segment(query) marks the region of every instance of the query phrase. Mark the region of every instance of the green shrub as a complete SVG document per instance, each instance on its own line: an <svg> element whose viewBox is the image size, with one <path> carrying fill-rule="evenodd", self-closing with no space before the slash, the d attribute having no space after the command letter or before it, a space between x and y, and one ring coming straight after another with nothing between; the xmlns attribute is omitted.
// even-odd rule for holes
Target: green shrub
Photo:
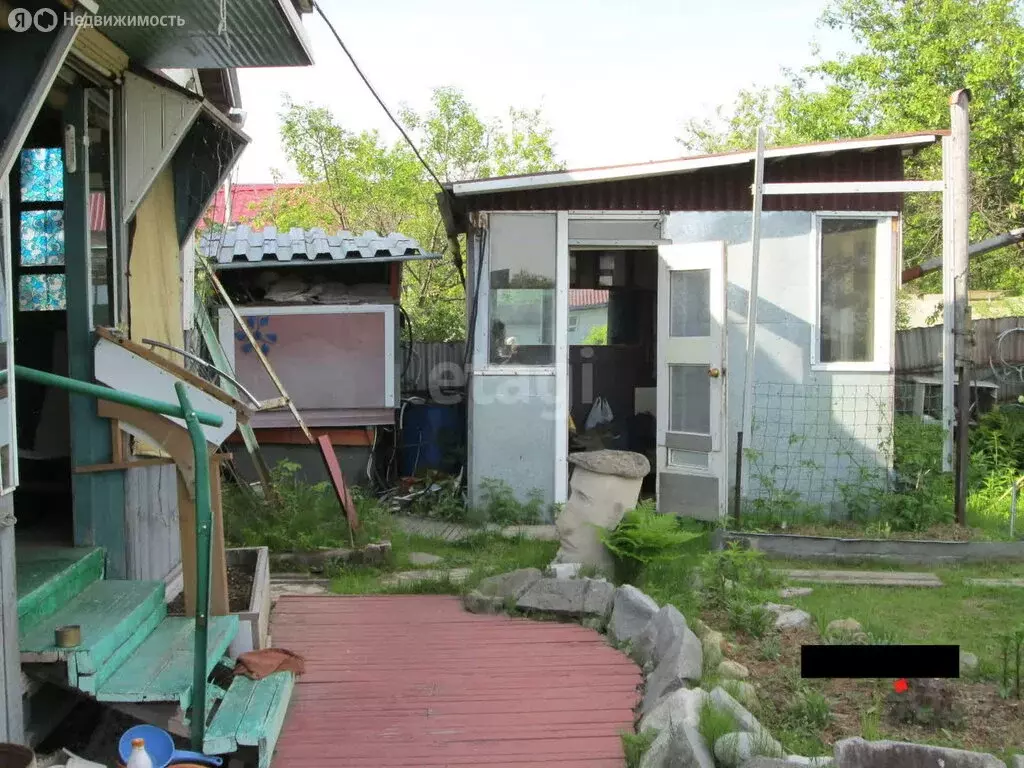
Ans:
<svg viewBox="0 0 1024 768"><path fill-rule="evenodd" d="M643 758L657 737L659 732L651 728L639 733L622 733L621 737L626 760L626 768L639 768Z"/></svg>
<svg viewBox="0 0 1024 768"><path fill-rule="evenodd" d="M541 520L544 507L543 494L537 489L530 492L526 502L521 502L511 487L501 479L485 478L481 482L482 499L483 503L479 508L470 511L471 519L481 524L513 525L522 524L535 524Z"/></svg>
<svg viewBox="0 0 1024 768"><path fill-rule="evenodd" d="M717 740L722 736L737 730L731 713L719 708L710 698L705 698L699 710L698 730L707 745L712 749Z"/></svg>
<svg viewBox="0 0 1024 768"><path fill-rule="evenodd" d="M675 516L658 514L652 501L643 501L635 508L626 513L614 530L600 529L598 533L615 560L616 578L621 582L634 582L641 576L645 568L652 563L667 560L680 555L684 546L699 539L704 535L702 531L687 528L685 523Z"/></svg>
<svg viewBox="0 0 1024 768"><path fill-rule="evenodd" d="M310 484L298 478L299 463L283 460L272 470L273 498L267 499L252 492L246 492L232 484L225 484L223 492L223 508L225 536L228 546L265 546L278 551L310 551L323 547L344 547L350 544L349 530L345 515L329 482ZM376 499L357 488L351 488L361 527L355 542L359 544L385 537L390 534L390 516Z"/></svg>
<svg viewBox="0 0 1024 768"><path fill-rule="evenodd" d="M703 597L705 603L711 608L727 608L738 601L753 602L764 592L778 585L781 580L768 565L763 552L742 546L736 542L729 542L724 549L710 553L706 556L702 565Z"/></svg>

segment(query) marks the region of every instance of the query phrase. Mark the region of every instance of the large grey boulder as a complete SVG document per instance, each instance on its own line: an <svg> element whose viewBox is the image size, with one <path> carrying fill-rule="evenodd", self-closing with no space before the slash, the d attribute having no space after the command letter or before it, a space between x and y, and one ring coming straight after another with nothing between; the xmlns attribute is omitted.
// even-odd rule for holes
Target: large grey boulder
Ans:
<svg viewBox="0 0 1024 768"><path fill-rule="evenodd" d="M990 754L902 742L884 741L870 742L858 737L839 741L834 745L835 768L1006 768L1005 763Z"/></svg>
<svg viewBox="0 0 1024 768"><path fill-rule="evenodd" d="M464 608L469 612L477 614L498 614L503 612L505 608L505 599L500 597L485 595L477 590L473 590L463 596L462 600Z"/></svg>
<svg viewBox="0 0 1024 768"><path fill-rule="evenodd" d="M650 472L650 463L644 455L626 451L601 450L597 451L570 454L569 462L573 467L570 483L570 495L555 522L560 544L555 560L560 563L580 563L598 568L601 572L610 573L614 570L614 560L600 538L600 529L614 530L627 510L636 506L643 478Z"/></svg>
<svg viewBox="0 0 1024 768"><path fill-rule="evenodd" d="M1010 768L1024 768L1024 754L1016 755L1011 758Z"/></svg>
<svg viewBox="0 0 1024 768"><path fill-rule="evenodd" d="M778 615L775 622L775 628L781 631L806 628L810 626L812 622L812 617L805 611L799 609L789 610Z"/></svg>
<svg viewBox="0 0 1024 768"><path fill-rule="evenodd" d="M640 762L640 768L716 768L712 755L696 727L688 723L673 723L668 729L660 730L657 737Z"/></svg>
<svg viewBox="0 0 1024 768"><path fill-rule="evenodd" d="M802 766L812 768L829 768L834 765L834 759L830 757L805 758L801 756L792 755L784 758L757 756L751 758L742 763L740 768L798 768Z"/></svg>
<svg viewBox="0 0 1024 768"><path fill-rule="evenodd" d="M695 727L699 726L700 711L708 697L708 693L700 688L687 689L682 688L663 697L640 722L640 732L650 729L661 731L668 729L672 723L685 723Z"/></svg>
<svg viewBox="0 0 1024 768"><path fill-rule="evenodd" d="M653 671L647 678L645 692L641 710L643 715L651 712L663 696L688 685L697 683L701 679L703 670L703 656L701 642L689 628L684 627L682 633L670 651L658 662Z"/></svg>
<svg viewBox="0 0 1024 768"><path fill-rule="evenodd" d="M603 581L589 579L579 579L565 580L553 578L541 578L533 583L518 599L515 606L522 611L550 614L564 618L582 619L587 618L606 619L611 609L615 589L613 585Z"/></svg>
<svg viewBox="0 0 1024 768"><path fill-rule="evenodd" d="M613 642L620 643L630 642L643 631L660 609L654 600L632 585L624 585L616 589L608 633Z"/></svg>
<svg viewBox="0 0 1024 768"><path fill-rule="evenodd" d="M543 575L539 569L533 568L524 568L483 579L477 586L477 591L486 596L514 600L518 600L533 584L541 579Z"/></svg>
<svg viewBox="0 0 1024 768"><path fill-rule="evenodd" d="M737 768L750 760L753 756L762 755L773 757L780 757L785 754L779 743L763 732L759 734L746 732L734 732L725 734L717 739L714 746L714 754L720 765L726 768Z"/></svg>
<svg viewBox="0 0 1024 768"><path fill-rule="evenodd" d="M686 618L672 605L664 605L638 636L633 640L630 654L635 661L642 666L655 666L672 650L687 628Z"/></svg>

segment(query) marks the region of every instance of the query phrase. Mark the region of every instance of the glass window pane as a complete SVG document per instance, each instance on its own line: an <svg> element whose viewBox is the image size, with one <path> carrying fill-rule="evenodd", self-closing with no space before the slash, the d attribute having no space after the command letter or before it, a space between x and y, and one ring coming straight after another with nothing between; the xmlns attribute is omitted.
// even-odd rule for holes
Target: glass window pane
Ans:
<svg viewBox="0 0 1024 768"><path fill-rule="evenodd" d="M555 291L555 216L551 214L519 215L495 214L491 216L489 270L490 301L489 312L489 361L493 364L524 365L552 365L554 361Z"/></svg>
<svg viewBox="0 0 1024 768"><path fill-rule="evenodd" d="M63 265L65 261L64 254L64 229L63 210L43 210L41 211L23 211L20 216L21 227L20 238L20 265L27 266Z"/></svg>
<svg viewBox="0 0 1024 768"><path fill-rule="evenodd" d="M568 345L573 346L603 346L608 344L610 290L604 289L570 289L568 293Z"/></svg>
<svg viewBox="0 0 1024 768"><path fill-rule="evenodd" d="M670 335L674 337L706 337L711 335L710 304L710 269L709 270L673 271L670 276Z"/></svg>
<svg viewBox="0 0 1024 768"><path fill-rule="evenodd" d="M20 173L22 202L59 202L64 200L62 148L34 148L23 150L21 154Z"/></svg>
<svg viewBox="0 0 1024 768"><path fill-rule="evenodd" d="M110 122L106 98L98 93L91 93L89 100L89 110L88 114L90 142L89 147L90 189L88 210L90 269L93 291L92 318L93 326L113 326L115 322L115 304L113 251L108 230L108 215L111 201Z"/></svg>
<svg viewBox="0 0 1024 768"><path fill-rule="evenodd" d="M53 311L66 309L65 274L31 274L20 276L18 290L19 311Z"/></svg>
<svg viewBox="0 0 1024 768"><path fill-rule="evenodd" d="M709 469L709 455L706 453L689 451L674 449L668 449L668 463L670 466L683 467L691 467L705 469Z"/></svg>
<svg viewBox="0 0 1024 768"><path fill-rule="evenodd" d="M823 219L821 223L820 342L819 358L821 362L871 362L874 356L875 280L877 219Z"/></svg>
<svg viewBox="0 0 1024 768"><path fill-rule="evenodd" d="M707 365L687 365L669 365L670 381L669 397L670 401L669 431L703 434L710 434L711 406L711 383Z"/></svg>

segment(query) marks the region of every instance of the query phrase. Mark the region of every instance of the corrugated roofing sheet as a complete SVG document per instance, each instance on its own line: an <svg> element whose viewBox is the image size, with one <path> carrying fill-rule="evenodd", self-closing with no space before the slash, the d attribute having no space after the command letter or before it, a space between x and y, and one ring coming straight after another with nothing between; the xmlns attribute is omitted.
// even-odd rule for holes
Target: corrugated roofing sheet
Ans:
<svg viewBox="0 0 1024 768"><path fill-rule="evenodd" d="M367 231L359 235L343 230L332 236L318 228L309 229L295 228L285 232L278 232L276 226L254 230L245 224L223 232L205 234L201 240L201 250L205 255L216 259L218 269L265 267L283 264L308 264L348 260L373 259L377 261L405 261L438 257L423 251L416 240L397 233L384 236L372 231Z"/></svg>
<svg viewBox="0 0 1024 768"><path fill-rule="evenodd" d="M234 67L261 67L306 66L313 64L310 47L298 14L289 0L225 0L221 3L204 0L180 0L155 4L150 0L105 0L101 4L97 29L121 48L135 61L149 68L216 69ZM129 24L126 20L138 17L163 20ZM180 23L167 23L166 19L173 15L181 19Z"/></svg>

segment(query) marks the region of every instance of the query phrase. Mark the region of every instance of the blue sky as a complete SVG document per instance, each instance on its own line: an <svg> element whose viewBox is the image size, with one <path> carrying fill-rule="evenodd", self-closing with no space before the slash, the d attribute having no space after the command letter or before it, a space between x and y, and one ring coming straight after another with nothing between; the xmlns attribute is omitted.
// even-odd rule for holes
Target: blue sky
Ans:
<svg viewBox="0 0 1024 768"><path fill-rule="evenodd" d="M443 3L409 0L369 3L358 0L321 0L325 11L384 100L394 110L403 102L419 109L427 107L433 87L448 85L460 88L483 116L502 115L511 106L541 106L553 128L558 156L573 167L662 159L683 154L674 139L686 118L705 116L743 86L776 82L781 67L798 67L810 61L812 39L827 52L837 50L846 40L815 25L825 0L790 0L783 9L763 0L546 0L447 0ZM364 86L317 14L302 17L317 65L311 68L246 70L240 72L243 104L247 114L245 130L254 140L239 163L238 182L270 181L271 169L281 170L288 181L298 179L279 146L279 116L284 92L296 101L328 106L348 130L379 129L386 138L397 138L397 133Z"/></svg>

